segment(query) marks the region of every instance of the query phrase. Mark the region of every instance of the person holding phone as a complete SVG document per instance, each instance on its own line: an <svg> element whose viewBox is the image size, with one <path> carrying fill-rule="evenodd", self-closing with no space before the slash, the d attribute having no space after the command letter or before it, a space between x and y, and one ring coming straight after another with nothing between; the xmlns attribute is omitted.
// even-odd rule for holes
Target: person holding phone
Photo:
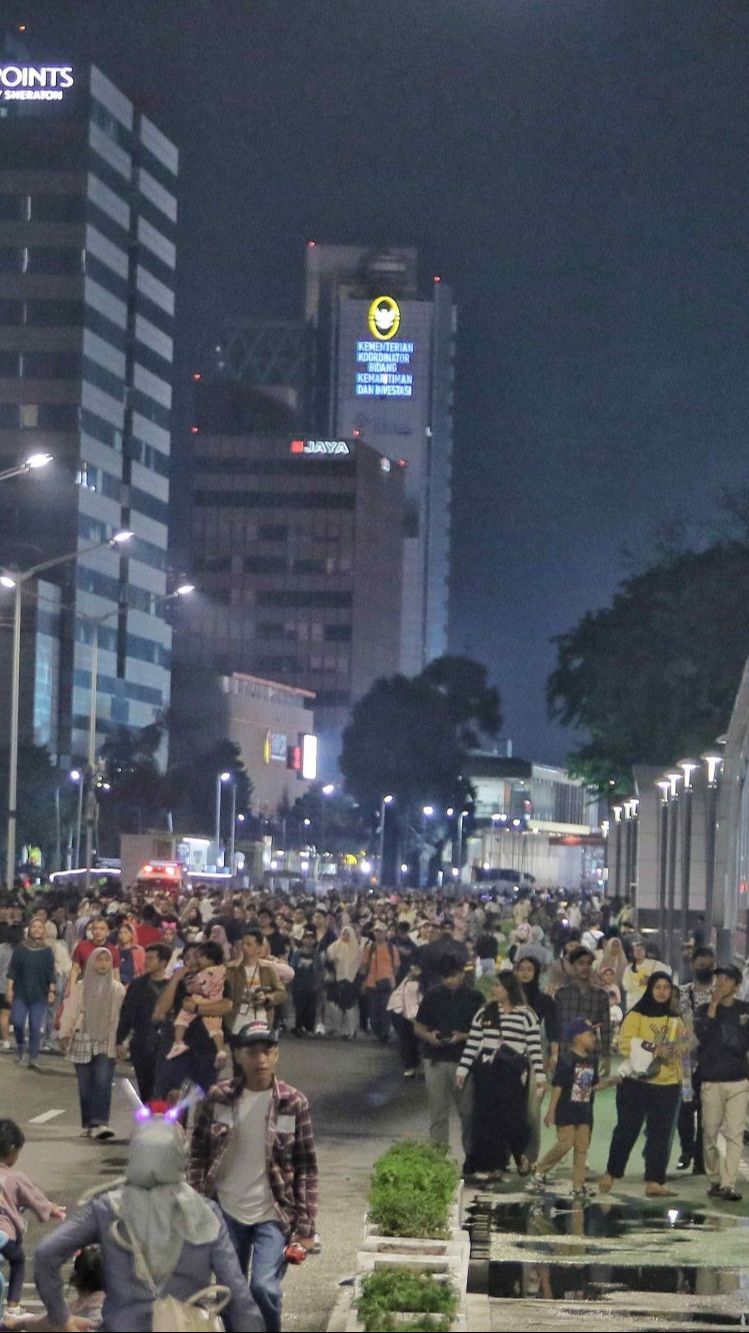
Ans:
<svg viewBox="0 0 749 1333"><path fill-rule="evenodd" d="M437 963L439 982L425 993L418 1010L414 1026L415 1035L424 1043L424 1060L423 1064L430 1124L430 1140L434 1143L447 1143L449 1139L449 1123L450 1107L455 1105L461 1120L463 1149L467 1159L470 1155L473 1091L471 1079L459 1088L455 1076L475 1015L484 1004L484 997L479 990L466 984L465 964L449 952Z"/></svg>

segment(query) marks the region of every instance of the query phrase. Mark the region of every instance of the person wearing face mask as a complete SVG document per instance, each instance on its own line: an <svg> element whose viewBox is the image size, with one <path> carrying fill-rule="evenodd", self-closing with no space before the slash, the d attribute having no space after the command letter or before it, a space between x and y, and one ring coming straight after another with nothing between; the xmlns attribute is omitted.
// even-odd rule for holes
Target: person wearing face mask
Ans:
<svg viewBox="0 0 749 1333"><path fill-rule="evenodd" d="M687 1171L691 1166L693 1175L705 1174L703 1151L701 1084L699 1061L699 1049L696 1045L691 1055L693 1099L683 1101L679 1110L678 1125L680 1153L676 1169ZM715 953L709 946L700 946L693 951L692 968L693 980L681 987L680 996L682 1016L696 1028L698 1020L712 999L714 987Z"/></svg>

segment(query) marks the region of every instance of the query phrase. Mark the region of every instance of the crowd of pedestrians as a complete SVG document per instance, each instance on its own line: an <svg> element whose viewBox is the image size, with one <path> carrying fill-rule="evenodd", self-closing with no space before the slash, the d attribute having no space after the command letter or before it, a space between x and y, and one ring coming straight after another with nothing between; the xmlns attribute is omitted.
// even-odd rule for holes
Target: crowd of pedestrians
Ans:
<svg viewBox="0 0 749 1333"><path fill-rule="evenodd" d="M679 1170L706 1173L710 1198L732 1202L741 1198L736 1187L749 1095L749 1012L741 971L717 964L709 945L697 942L677 984L653 945L636 932L628 903L525 891L448 900L438 894L330 893L314 900L301 891L276 896L264 891L124 894L118 899L56 900L53 894L0 904L0 971L5 979L0 1041L33 1071L48 1052L63 1052L74 1066L80 1102L81 1135L95 1143L111 1138L110 1115L116 1064L134 1080L147 1122L133 1140L125 1183L98 1195L42 1242L37 1251L38 1283L51 1320L77 1319L62 1297L59 1266L73 1254L88 1255L79 1300L91 1303L98 1255L105 1252L105 1327L147 1328L157 1299L187 1300L211 1281L229 1289L227 1328L280 1328L282 1273L315 1245L317 1171L308 1100L276 1075L283 1042L370 1039L397 1047L404 1078L423 1082L432 1142L449 1143L451 1114L458 1113L466 1177L479 1180L517 1174L532 1191L546 1190L550 1172L571 1152L573 1190L579 1200L592 1192L587 1170L595 1096L616 1085L616 1121L600 1191L616 1190L641 1130L645 1130L645 1193L669 1196L666 1174L675 1132L680 1136ZM0 1256L10 1264L10 1307L18 1306L19 1234L0 1214ZM0 1174L11 1170L24 1139L12 1121L0 1121ZM24 1177L17 1198L44 1220L61 1215ZM556 1129L556 1145L541 1157L541 1122ZM169 1245L153 1242L154 1221L173 1228ZM168 1109L187 1129L160 1117Z"/></svg>

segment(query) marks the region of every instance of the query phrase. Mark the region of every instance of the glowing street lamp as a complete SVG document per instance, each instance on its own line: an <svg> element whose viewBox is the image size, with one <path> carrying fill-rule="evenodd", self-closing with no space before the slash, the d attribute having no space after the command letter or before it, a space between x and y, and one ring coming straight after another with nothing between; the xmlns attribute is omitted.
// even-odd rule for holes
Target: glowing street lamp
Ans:
<svg viewBox="0 0 749 1333"><path fill-rule="evenodd" d="M0 482L41 469L53 461L53 456L45 452L40 452L29 455L23 462L0 472Z"/></svg>

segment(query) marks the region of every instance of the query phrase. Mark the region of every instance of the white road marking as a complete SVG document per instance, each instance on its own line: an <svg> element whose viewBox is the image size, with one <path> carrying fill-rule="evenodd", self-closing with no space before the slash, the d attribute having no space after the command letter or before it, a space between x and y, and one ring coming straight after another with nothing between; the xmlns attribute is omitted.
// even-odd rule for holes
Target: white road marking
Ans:
<svg viewBox="0 0 749 1333"><path fill-rule="evenodd" d="M31 1124L43 1124L65 1113L64 1109L52 1109L31 1118L28 1123Z"/></svg>

